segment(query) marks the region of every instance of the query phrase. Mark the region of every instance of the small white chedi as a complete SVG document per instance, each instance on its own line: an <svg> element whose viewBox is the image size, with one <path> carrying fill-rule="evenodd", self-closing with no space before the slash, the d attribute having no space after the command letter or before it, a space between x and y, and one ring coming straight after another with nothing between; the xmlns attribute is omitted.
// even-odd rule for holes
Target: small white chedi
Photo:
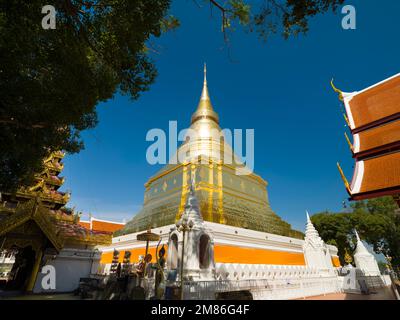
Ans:
<svg viewBox="0 0 400 320"><path fill-rule="evenodd" d="M356 265L357 269L361 270L365 276L381 276L380 271L376 260L373 254L370 253L367 249L364 244L361 240L357 231L356 229L355 232L357 240L357 244L356 249L354 255L354 261Z"/></svg>
<svg viewBox="0 0 400 320"><path fill-rule="evenodd" d="M180 268L176 268L177 264L181 262L181 256L183 240L183 233L179 231L179 227L186 224L189 228L184 234L184 242L185 244L183 262L184 278L187 280L215 280L214 244L212 231L206 226L200 212L199 203L194 191L193 182L190 181L188 197L181 218L176 225L171 230L169 248L168 261L167 265L180 271Z"/></svg>
<svg viewBox="0 0 400 320"><path fill-rule="evenodd" d="M307 218L307 223L306 227L304 243L303 248L305 260L308 267L328 272L332 272L334 269L328 247L322 239L312 223L308 212L306 212Z"/></svg>

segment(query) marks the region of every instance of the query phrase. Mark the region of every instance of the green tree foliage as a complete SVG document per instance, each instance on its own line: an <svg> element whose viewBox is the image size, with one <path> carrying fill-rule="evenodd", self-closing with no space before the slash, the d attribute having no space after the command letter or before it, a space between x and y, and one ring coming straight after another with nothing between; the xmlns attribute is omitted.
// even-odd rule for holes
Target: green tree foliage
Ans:
<svg viewBox="0 0 400 320"><path fill-rule="evenodd" d="M361 238L373 246L375 253L382 253L386 256L392 257L392 263L398 267L400 264L400 217L397 209L397 205L392 197L384 197L365 201L361 201L353 203L351 212L339 213L323 212L312 216L312 221L319 232L321 237L325 242L337 245L341 262L343 265L345 250L353 252L355 248L354 230L356 228Z"/></svg>
<svg viewBox="0 0 400 320"><path fill-rule="evenodd" d="M263 40L267 40L270 35L280 32L286 38L297 35L301 33L306 34L309 29L309 19L317 15L331 11L335 12L339 5L343 4L345 0L274 0L252 1L244 0L214 1L215 0L208 1L204 0L204 2L209 2L221 11L224 31L232 27L231 21L237 21L242 25L246 26L248 31L257 33Z"/></svg>
<svg viewBox="0 0 400 320"><path fill-rule="evenodd" d="M76 0L64 0L52 1L57 11L56 30L43 30L41 23L43 16L40 9L50 1L44 0L14 1L0 0L0 190L6 190L32 180L33 173L39 171L42 159L52 150L64 150L71 153L79 151L83 146L80 136L82 130L94 127L97 122L95 106L100 102L111 98L117 90L135 99L154 81L157 72L145 51L145 43L153 36L159 36L170 4L170 0L108 0L104 1Z"/></svg>
<svg viewBox="0 0 400 320"><path fill-rule="evenodd" d="M84 148L80 135L81 131L95 126L97 122L96 105L111 98L118 91L136 100L143 91L148 90L156 75L156 70L150 57L149 40L179 26L179 19L169 14L170 0L0 0L0 190L5 191L15 190L19 185L28 184L32 181L35 172L40 171L43 159L53 150L63 150L73 154ZM259 2L240 0L217 1L213 0L201 1L222 12L222 31L233 30L232 24L237 21L241 26L257 33L264 39L270 34L281 30L285 37L307 31L309 18L336 8L344 0L267 0ZM41 12L42 7L49 4L57 9L56 30L44 30L40 24L44 16Z"/></svg>
<svg viewBox="0 0 400 320"><path fill-rule="evenodd" d="M360 236L374 247L374 251L383 253L386 256L392 257L392 261L393 265L400 266L400 216L397 204L395 202L392 197L385 197L358 202L353 205L353 212L357 225L357 230L360 229Z"/></svg>
<svg viewBox="0 0 400 320"><path fill-rule="evenodd" d="M354 225L351 216L347 213L339 213L323 212L312 216L312 221L315 227L318 231L321 237L326 243L331 244L337 246L338 250L338 255L342 265L344 265L344 258L346 251L351 252L354 250L351 240L349 236L352 232Z"/></svg>

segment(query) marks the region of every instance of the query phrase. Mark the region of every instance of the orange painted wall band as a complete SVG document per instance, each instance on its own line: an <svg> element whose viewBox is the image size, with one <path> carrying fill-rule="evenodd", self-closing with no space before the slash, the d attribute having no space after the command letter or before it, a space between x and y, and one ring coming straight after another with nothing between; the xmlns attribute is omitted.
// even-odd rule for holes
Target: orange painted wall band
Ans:
<svg viewBox="0 0 400 320"><path fill-rule="evenodd" d="M218 263L231 263L254 264L284 265L305 265L305 261L303 253L296 253L261 249L244 247L240 247L227 245L215 245L214 250L215 261Z"/></svg>
<svg viewBox="0 0 400 320"><path fill-rule="evenodd" d="M214 255L216 263L231 263L254 264L286 265L305 265L304 255L301 253L296 253L261 249L224 245L217 245L214 246ZM145 251L144 247L140 248L128 250L131 252L131 262L139 262L139 255L144 255ZM102 254L101 261L102 264L107 264L112 263L113 252L107 252ZM155 251L156 247L149 247L149 252L153 257L153 261L155 261ZM118 261L122 263L125 251L121 249Z"/></svg>
<svg viewBox="0 0 400 320"><path fill-rule="evenodd" d="M223 245L215 245L214 254L216 263L232 263L255 264L294 265L305 265L304 255L300 253L294 253L260 249ZM145 251L145 247L129 250L131 253L131 262L139 262L139 255L144 255ZM112 264L113 252L104 252L101 257L101 264ZM332 262L335 268L342 266L338 257L332 257ZM121 250L119 257L119 262L123 263L123 257L126 250ZM149 247L149 253L152 254L154 260L156 247ZM165 246L166 252L168 247Z"/></svg>

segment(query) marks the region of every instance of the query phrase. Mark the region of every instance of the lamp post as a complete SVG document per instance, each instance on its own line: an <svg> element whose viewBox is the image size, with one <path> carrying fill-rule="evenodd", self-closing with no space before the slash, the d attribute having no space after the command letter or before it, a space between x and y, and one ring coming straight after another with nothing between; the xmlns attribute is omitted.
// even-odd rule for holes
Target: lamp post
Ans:
<svg viewBox="0 0 400 320"><path fill-rule="evenodd" d="M145 255L144 260L145 258L144 264L144 268L142 276L144 278L146 274L146 271L147 261L146 261L149 249L149 242L152 241L158 241L160 240L160 236L157 234L152 233L150 229L143 233L137 235L137 240L140 241L145 241L146 243Z"/></svg>
<svg viewBox="0 0 400 320"><path fill-rule="evenodd" d="M176 226L178 231L183 233L182 234L183 238L182 239L182 246L180 272L180 289L181 287L180 293L180 297L182 301L184 297L184 282L183 278L184 266L185 240L185 236L186 232L188 232L192 229L194 224L192 220L188 221L188 216L185 214L183 214L181 219L177 222Z"/></svg>

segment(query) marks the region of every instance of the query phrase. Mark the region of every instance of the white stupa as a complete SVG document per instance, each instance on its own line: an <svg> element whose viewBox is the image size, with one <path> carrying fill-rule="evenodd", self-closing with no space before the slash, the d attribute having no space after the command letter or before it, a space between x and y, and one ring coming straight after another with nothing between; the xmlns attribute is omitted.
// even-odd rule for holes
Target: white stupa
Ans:
<svg viewBox="0 0 400 320"><path fill-rule="evenodd" d="M312 223L308 212L306 212L307 218L307 223L306 227L304 243L303 247L306 263L308 267L320 270L332 271L334 269L328 247L322 239Z"/></svg>
<svg viewBox="0 0 400 320"><path fill-rule="evenodd" d="M178 226L184 224L190 225L190 231L185 232L185 244L183 266L184 274L184 278L188 280L215 280L214 242L212 230L206 227L200 211L198 199L195 194L194 183L190 179L189 186L189 191L186 203L181 218L176 226L171 231L169 243L169 247L174 248L174 246L180 250L177 250L177 255L179 262L181 262L183 233L178 232ZM174 243L173 239L177 239L179 243ZM181 271L178 267L178 273Z"/></svg>
<svg viewBox="0 0 400 320"><path fill-rule="evenodd" d="M360 238L357 231L355 229L355 232L357 240L357 244L356 249L354 255L354 261L356 265L357 268L361 270L364 274L364 275L371 276L381 276L380 271L376 260L374 256L374 255L369 252Z"/></svg>

